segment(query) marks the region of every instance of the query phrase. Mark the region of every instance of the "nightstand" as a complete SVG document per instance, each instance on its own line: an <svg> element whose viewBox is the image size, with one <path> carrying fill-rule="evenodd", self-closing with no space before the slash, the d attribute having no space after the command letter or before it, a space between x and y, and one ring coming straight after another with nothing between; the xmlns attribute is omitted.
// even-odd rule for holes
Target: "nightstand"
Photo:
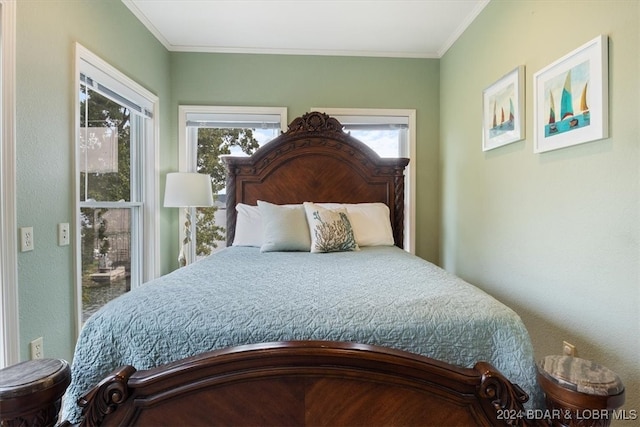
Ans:
<svg viewBox="0 0 640 427"><path fill-rule="evenodd" d="M624 387L620 379L614 372L607 368L588 360L569 356L547 356L538 363L538 381L545 394L548 412L551 416L552 426L562 427L569 426L608 426L613 418L613 411L624 404Z"/></svg>
<svg viewBox="0 0 640 427"><path fill-rule="evenodd" d="M16 364L0 370L0 425L5 426L39 426L48 427L56 424L62 398L71 378L69 365L66 361L55 359L37 359Z"/></svg>

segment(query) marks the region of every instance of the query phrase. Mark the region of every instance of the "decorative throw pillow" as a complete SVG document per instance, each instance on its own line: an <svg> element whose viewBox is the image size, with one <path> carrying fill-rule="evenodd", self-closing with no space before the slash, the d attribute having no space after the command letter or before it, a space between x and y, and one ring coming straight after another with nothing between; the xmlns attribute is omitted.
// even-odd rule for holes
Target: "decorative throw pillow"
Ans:
<svg viewBox="0 0 640 427"><path fill-rule="evenodd" d="M311 253L328 252L352 251L359 250L348 214L346 209L343 208L334 210L324 208L316 204L309 202L305 202L304 207L306 214L310 232L311 240Z"/></svg>
<svg viewBox="0 0 640 427"><path fill-rule="evenodd" d="M261 252L282 251L310 251L311 241L307 221L303 205L277 205L262 201L258 201L257 203L262 219L262 228L263 230Z"/></svg>
<svg viewBox="0 0 640 427"><path fill-rule="evenodd" d="M232 245L235 246L244 246L261 247L263 240L263 234L262 217L258 207L246 204L238 203L236 206L237 215L236 220L235 236Z"/></svg>
<svg viewBox="0 0 640 427"><path fill-rule="evenodd" d="M376 246L394 246L394 238L391 224L389 207L383 203L374 203L345 204L331 203L319 203L320 206L330 209L346 208L350 220L353 228L357 243L359 247Z"/></svg>

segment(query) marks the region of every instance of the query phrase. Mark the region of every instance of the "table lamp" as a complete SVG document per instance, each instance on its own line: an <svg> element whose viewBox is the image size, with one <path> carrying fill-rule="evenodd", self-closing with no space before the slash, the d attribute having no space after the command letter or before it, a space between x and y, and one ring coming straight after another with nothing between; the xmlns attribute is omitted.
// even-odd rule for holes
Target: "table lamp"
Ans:
<svg viewBox="0 0 640 427"><path fill-rule="evenodd" d="M191 208L213 206L213 200L211 180L210 176L206 174L195 173L175 172L177 173L167 173L164 200L164 207L181 207L185 209L185 222L184 237L178 258L180 267L187 265L187 259L185 253L185 248L191 241Z"/></svg>

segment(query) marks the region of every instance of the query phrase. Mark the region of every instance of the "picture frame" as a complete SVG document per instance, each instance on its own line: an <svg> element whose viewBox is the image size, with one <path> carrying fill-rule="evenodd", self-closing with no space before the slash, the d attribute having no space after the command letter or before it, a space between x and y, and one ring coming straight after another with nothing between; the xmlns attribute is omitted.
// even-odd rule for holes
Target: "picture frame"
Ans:
<svg viewBox="0 0 640 427"><path fill-rule="evenodd" d="M524 139L525 96L524 83L525 65L520 65L499 79L483 91L483 141L482 146L484 152Z"/></svg>
<svg viewBox="0 0 640 427"><path fill-rule="evenodd" d="M534 153L541 153L601 139L608 137L608 38L604 35L600 35L554 62L534 74Z"/></svg>

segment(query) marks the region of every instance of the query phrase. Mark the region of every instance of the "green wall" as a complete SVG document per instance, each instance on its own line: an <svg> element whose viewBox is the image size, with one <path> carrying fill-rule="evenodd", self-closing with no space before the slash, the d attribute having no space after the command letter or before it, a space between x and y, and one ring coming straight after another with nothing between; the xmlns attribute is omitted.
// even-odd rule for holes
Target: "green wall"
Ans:
<svg viewBox="0 0 640 427"><path fill-rule="evenodd" d="M29 358L28 342L43 335L45 356L71 359L75 341L75 298L73 246L57 246L57 224L61 222L73 223L73 188L74 112L75 92L74 85L75 56L74 45L78 42L160 97L161 117L169 117L169 54L119 0L98 0L94 1L21 1L17 3L16 66L17 121L16 125L17 213L18 227L34 226L35 251L18 254L18 284L21 360ZM160 125L161 143L165 141L169 127L164 119Z"/></svg>
<svg viewBox="0 0 640 427"><path fill-rule="evenodd" d="M483 288L515 309L523 318L531 334L538 357L561 352L563 339L576 345L580 356L600 362L618 373L627 386L627 409L640 409L640 275L639 101L640 89L640 1L499 1L493 0L441 60L441 99L442 223L441 234L443 267ZM601 34L609 35L609 138L541 154L533 154L533 73ZM480 126L482 118L481 92L504 74L521 64L526 65L526 140L483 153Z"/></svg>
<svg viewBox="0 0 640 427"><path fill-rule="evenodd" d="M174 100L172 122L177 122L177 105L237 105L287 107L289 121L307 112L313 107L390 108L416 109L417 134L416 151L417 158L416 253L433 262L438 262L439 192L438 164L439 154L438 136L439 128L439 60L273 55L214 54L173 53L172 58L172 99ZM177 158L177 132L174 147Z"/></svg>

